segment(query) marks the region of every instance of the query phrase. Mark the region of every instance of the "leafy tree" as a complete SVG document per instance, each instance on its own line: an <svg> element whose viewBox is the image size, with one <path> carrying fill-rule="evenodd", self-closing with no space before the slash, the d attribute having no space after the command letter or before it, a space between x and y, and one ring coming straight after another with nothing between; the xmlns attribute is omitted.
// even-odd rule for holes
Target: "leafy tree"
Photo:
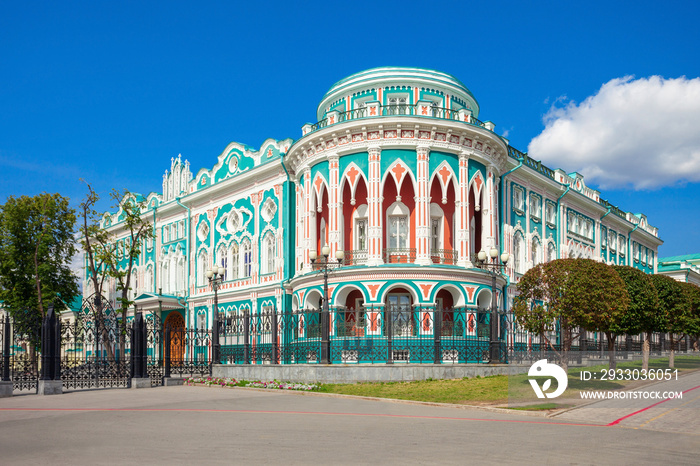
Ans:
<svg viewBox="0 0 700 466"><path fill-rule="evenodd" d="M700 287L691 283L679 282L682 288L689 308L690 314L688 321L688 326L685 333L688 335L692 336L696 344L700 335Z"/></svg>
<svg viewBox="0 0 700 466"><path fill-rule="evenodd" d="M568 259L570 266L567 276L568 285L566 294L563 300L572 316L572 321L587 331L598 331L605 334L608 342L609 366L612 370L616 367L614 349L616 337L625 332L622 322L625 311L629 305L629 296L624 282L611 266L589 259Z"/></svg>
<svg viewBox="0 0 700 466"><path fill-rule="evenodd" d="M677 336L683 338L688 330L692 328L693 324L693 318L690 306L687 298L680 283L667 276L661 275L653 275L652 278L659 297L659 311L665 320L665 327L662 331L669 332L670 338L670 346L669 367L675 367L675 347L678 340Z"/></svg>
<svg viewBox="0 0 700 466"><path fill-rule="evenodd" d="M648 369L651 336L653 332L663 331L665 324L664 316L658 312L659 304L658 296L651 276L638 269L628 266L616 265L612 267L625 283L630 299L630 303L622 318L620 325L623 332L629 334L646 334L642 348L643 369Z"/></svg>
<svg viewBox="0 0 700 466"><path fill-rule="evenodd" d="M573 340L579 336L578 327L605 332L614 348L615 335L619 332L618 324L629 301L624 284L618 275L605 264L586 259L561 259L538 265L527 272L521 279L518 285L519 295L516 299L513 310L518 323L528 331L542 335L547 343L556 353L564 367L568 366L568 356ZM558 349L546 334L558 328L562 340Z"/></svg>
<svg viewBox="0 0 700 466"><path fill-rule="evenodd" d="M108 233L100 226L101 215L95 208L100 196L93 189L90 184L86 183L88 192L85 198L80 204L79 209L80 221L79 232L81 245L85 256L86 279L90 282L86 292L92 296L94 317L103 330L102 335L109 357L113 357L112 346L108 344L108 334L103 324L105 305L104 289L106 280L109 276L106 272L106 263L110 255L114 253L115 247L110 241Z"/></svg>
<svg viewBox="0 0 700 466"><path fill-rule="evenodd" d="M71 301L79 294L77 278L69 267L75 252L74 228L76 219L74 210L69 207L69 200L57 194L44 193L33 197L23 196L17 198L10 196L0 208L0 297L4 302L4 306L9 309L18 331L29 336L34 348L39 345L40 326L49 304L53 303L58 307L62 301Z"/></svg>
<svg viewBox="0 0 700 466"><path fill-rule="evenodd" d="M131 284L132 270L141 253L144 242L154 237L152 226L143 219L142 213L146 208L146 199L138 199L134 194L127 191L122 192L114 190L110 196L115 200L120 222L115 232L108 236L112 244L116 243L117 236L123 237L117 233L126 233L126 241L122 241L121 247L124 254L117 254L117 248L108 248L109 254L105 255L106 273L117 281L117 290L122 295L116 299L120 304L120 310L122 317L120 346L124 355L124 337L126 333L126 317L128 309L135 302L129 299L129 293L132 289Z"/></svg>
<svg viewBox="0 0 700 466"><path fill-rule="evenodd" d="M120 344L121 354L124 354L127 326L126 317L129 306L134 303L129 298L133 266L141 253L141 247L144 241L153 237L152 227L142 218L141 213L146 203L127 191L121 192L114 190L110 196L116 201L120 223L111 229L103 228L101 224L102 216L94 209L100 197L87 182L88 194L80 206L81 222L80 232L82 237L81 241L86 257L87 276L90 281L95 298L95 308L98 320L102 318L104 309L104 293L105 281L110 278L117 281L117 290L122 295L116 299L120 303L118 311L121 315ZM128 240L118 243L116 239L124 237ZM106 334L102 337L107 338Z"/></svg>

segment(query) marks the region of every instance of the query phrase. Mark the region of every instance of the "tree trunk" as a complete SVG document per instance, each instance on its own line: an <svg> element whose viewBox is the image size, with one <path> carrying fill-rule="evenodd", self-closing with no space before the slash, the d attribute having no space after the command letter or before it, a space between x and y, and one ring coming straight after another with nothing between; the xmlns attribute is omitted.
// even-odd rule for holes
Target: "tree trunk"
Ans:
<svg viewBox="0 0 700 466"><path fill-rule="evenodd" d="M669 364L669 368L675 368L675 343L676 343L673 332L669 334L670 338L670 345Z"/></svg>
<svg viewBox="0 0 700 466"><path fill-rule="evenodd" d="M642 349L642 370L648 371L649 363L650 352L650 348L651 332L646 332L648 333L644 334L645 338L643 342Z"/></svg>
<svg viewBox="0 0 700 466"><path fill-rule="evenodd" d="M609 369L615 370L616 369L615 346L615 342L617 335L606 332L607 342L608 343Z"/></svg>

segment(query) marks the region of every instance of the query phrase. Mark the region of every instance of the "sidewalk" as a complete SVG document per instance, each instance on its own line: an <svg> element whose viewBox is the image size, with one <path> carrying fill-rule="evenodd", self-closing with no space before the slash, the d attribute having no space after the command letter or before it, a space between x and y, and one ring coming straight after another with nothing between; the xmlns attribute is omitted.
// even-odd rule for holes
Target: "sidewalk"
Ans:
<svg viewBox="0 0 700 466"><path fill-rule="evenodd" d="M683 399L609 399L597 401L588 404L553 416L555 419L596 423L606 425L614 425L638 429L646 429L671 432L700 433L700 371L695 371L681 376L676 380L660 382L633 389L632 391L661 392L683 392Z"/></svg>

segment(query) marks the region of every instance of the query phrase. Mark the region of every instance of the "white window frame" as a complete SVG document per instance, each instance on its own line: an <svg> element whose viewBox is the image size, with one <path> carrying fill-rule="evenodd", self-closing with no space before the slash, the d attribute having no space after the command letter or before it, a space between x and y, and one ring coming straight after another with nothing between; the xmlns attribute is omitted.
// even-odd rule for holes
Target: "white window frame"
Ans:
<svg viewBox="0 0 700 466"><path fill-rule="evenodd" d="M368 206L365 203L356 209L353 215L353 242L352 249L360 251L366 251L368 248L367 244L368 236ZM360 224L364 222L364 235L360 235ZM364 240L364 245L362 244L362 240Z"/></svg>
<svg viewBox="0 0 700 466"><path fill-rule="evenodd" d="M410 212L407 206L400 202L394 202L387 210L386 214L387 236L387 249L407 249L410 245ZM396 220L398 222L398 226L395 232L393 231L392 220ZM402 219L405 224L405 232L400 227L400 223Z"/></svg>

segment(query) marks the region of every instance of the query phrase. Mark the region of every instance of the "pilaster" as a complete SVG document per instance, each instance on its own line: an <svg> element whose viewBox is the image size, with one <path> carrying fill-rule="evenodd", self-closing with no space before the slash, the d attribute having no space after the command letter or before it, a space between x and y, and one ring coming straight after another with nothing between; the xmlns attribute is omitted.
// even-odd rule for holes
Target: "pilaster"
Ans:
<svg viewBox="0 0 700 466"><path fill-rule="evenodd" d="M417 249L416 264L421 265L428 265L431 263L430 256L430 204L428 180L429 162L429 148L426 146L418 146L416 150L417 154L417 175L416 173L418 191L416 199L416 245Z"/></svg>
<svg viewBox="0 0 700 466"><path fill-rule="evenodd" d="M468 171L469 153L464 151L459 154L459 171L458 175L459 191L457 206L457 243L458 257L457 266L471 268L472 266L469 255L469 175Z"/></svg>
<svg viewBox="0 0 700 466"><path fill-rule="evenodd" d="M381 191L381 170L380 166L381 154L381 149L377 146L370 146L368 149L368 208L369 212L368 241L368 259L367 266L373 266L383 264L382 255L382 219L381 204L382 200Z"/></svg>

